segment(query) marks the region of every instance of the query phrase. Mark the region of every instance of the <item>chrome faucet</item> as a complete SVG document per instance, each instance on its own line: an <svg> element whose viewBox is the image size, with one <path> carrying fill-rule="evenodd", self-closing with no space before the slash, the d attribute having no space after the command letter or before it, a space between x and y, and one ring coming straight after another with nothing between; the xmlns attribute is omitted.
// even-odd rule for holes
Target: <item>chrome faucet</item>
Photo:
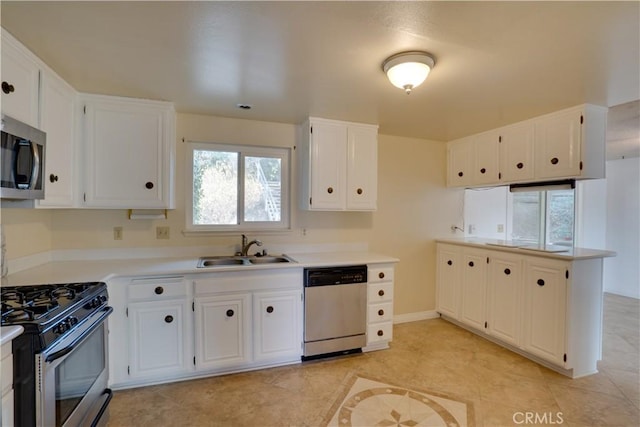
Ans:
<svg viewBox="0 0 640 427"><path fill-rule="evenodd" d="M242 238L242 243L241 248L242 246L241 252L241 256L248 256L248 251L253 244L255 244L258 246L262 246L263 243L259 240L253 240L249 242L248 241L247 237L243 233Z"/></svg>

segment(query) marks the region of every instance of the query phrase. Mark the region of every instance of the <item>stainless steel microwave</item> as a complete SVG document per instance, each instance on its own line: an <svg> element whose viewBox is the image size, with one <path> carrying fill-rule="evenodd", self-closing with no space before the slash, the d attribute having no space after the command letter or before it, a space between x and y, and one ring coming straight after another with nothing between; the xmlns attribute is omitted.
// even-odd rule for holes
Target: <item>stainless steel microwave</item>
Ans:
<svg viewBox="0 0 640 427"><path fill-rule="evenodd" d="M5 115L1 115L1 124L0 175L1 180L0 189L0 199L43 199L45 182L44 176L46 133Z"/></svg>

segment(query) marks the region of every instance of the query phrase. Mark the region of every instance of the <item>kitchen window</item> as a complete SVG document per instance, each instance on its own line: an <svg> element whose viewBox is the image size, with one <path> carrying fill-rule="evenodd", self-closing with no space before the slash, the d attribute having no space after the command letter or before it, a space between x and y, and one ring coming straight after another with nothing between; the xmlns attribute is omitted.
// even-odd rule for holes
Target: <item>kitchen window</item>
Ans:
<svg viewBox="0 0 640 427"><path fill-rule="evenodd" d="M289 168L290 150L285 148L228 145L212 143L189 143L187 173L188 178L187 201L187 231L220 231L289 229Z"/></svg>
<svg viewBox="0 0 640 427"><path fill-rule="evenodd" d="M539 243L572 246L574 239L574 224L575 212L574 205L575 193L574 189L555 190L520 192L511 193L512 199L512 239Z"/></svg>

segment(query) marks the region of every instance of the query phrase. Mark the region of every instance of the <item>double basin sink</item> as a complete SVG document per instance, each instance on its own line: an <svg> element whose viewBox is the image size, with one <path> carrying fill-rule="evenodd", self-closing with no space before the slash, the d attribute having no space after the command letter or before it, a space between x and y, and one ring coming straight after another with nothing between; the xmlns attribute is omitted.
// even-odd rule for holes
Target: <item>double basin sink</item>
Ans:
<svg viewBox="0 0 640 427"><path fill-rule="evenodd" d="M293 263L294 260L284 255L242 256L237 256L215 256L201 257L198 262L197 267L200 268L206 268L232 266L246 266L266 264Z"/></svg>

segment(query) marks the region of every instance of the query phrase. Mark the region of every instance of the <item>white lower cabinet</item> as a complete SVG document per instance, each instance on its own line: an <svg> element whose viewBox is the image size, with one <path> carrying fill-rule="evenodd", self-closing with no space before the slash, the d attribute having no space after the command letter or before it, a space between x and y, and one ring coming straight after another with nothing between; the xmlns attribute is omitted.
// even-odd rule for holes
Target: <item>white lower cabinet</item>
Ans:
<svg viewBox="0 0 640 427"><path fill-rule="evenodd" d="M258 292L254 294L253 313L254 353L254 360L261 361L277 360L284 358L299 358L301 349L302 321L300 314L302 310L302 293L299 289L290 291L270 292Z"/></svg>
<svg viewBox="0 0 640 427"><path fill-rule="evenodd" d="M503 253L493 253L488 266L487 311L487 323L486 332L491 335L508 343L516 346L520 344L522 320L521 312L522 282L522 261L520 256Z"/></svg>
<svg viewBox="0 0 640 427"><path fill-rule="evenodd" d="M463 251L462 261L461 303L460 316L459 320L464 323L472 327L483 330L486 326L486 296L488 255L485 251L465 248Z"/></svg>
<svg viewBox="0 0 640 427"><path fill-rule="evenodd" d="M436 310L440 313L455 319L459 319L460 301L460 290L462 279L462 271L461 267L462 259L462 246L457 246L438 243L437 248L436 275L437 275L436 298Z"/></svg>
<svg viewBox="0 0 640 427"><path fill-rule="evenodd" d="M12 343L8 342L1 346L0 361L0 382L2 391L1 406L1 425L3 426L10 427L14 425L14 401L13 378L13 366Z"/></svg>
<svg viewBox="0 0 640 427"><path fill-rule="evenodd" d="M206 369L227 368L248 363L251 359L251 343L249 330L251 318L250 308L251 304L251 293L200 297L195 298L194 310L195 314L195 361L196 369Z"/></svg>
<svg viewBox="0 0 640 427"><path fill-rule="evenodd" d="M362 350L367 351L383 349L388 348L393 336L393 305L394 283L394 264L369 264L368 269L367 300L367 316L366 347Z"/></svg>

